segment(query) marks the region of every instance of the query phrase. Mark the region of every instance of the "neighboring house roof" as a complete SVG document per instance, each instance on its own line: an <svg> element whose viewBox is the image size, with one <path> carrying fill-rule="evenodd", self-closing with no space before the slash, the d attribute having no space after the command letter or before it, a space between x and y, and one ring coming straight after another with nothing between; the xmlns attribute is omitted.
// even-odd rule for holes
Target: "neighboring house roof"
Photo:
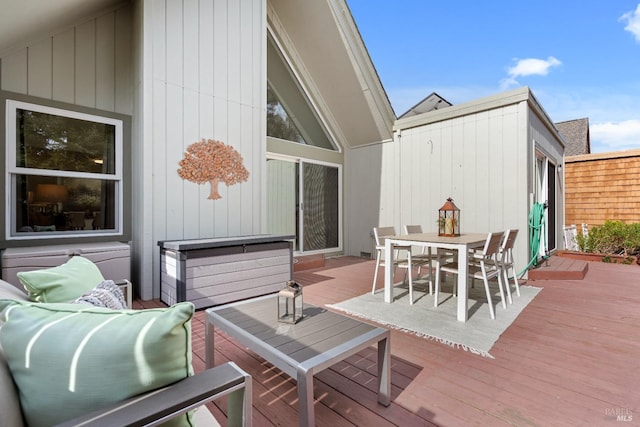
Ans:
<svg viewBox="0 0 640 427"><path fill-rule="evenodd" d="M565 151L565 156L581 155L590 153L590 143L589 122L588 118L583 118L560 122L554 124L564 139L566 144Z"/></svg>
<svg viewBox="0 0 640 427"><path fill-rule="evenodd" d="M558 132L553 123L536 98L527 85L519 88L460 104L437 110L433 110L429 112L414 116L402 118L398 119L394 125L394 130L404 130L423 125L437 122L489 110L508 105L517 104L523 101L527 102L533 111L535 111L542 121L544 125L555 132Z"/></svg>
<svg viewBox="0 0 640 427"><path fill-rule="evenodd" d="M413 116L447 107L454 105L449 102L433 91L432 93L419 102L409 109L406 112L399 116L399 119Z"/></svg>

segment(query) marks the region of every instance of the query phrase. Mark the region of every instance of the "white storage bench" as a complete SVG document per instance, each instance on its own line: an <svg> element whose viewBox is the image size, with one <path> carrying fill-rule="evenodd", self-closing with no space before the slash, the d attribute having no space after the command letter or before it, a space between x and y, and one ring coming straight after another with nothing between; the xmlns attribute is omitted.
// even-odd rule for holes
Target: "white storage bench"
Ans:
<svg viewBox="0 0 640 427"><path fill-rule="evenodd" d="M184 301L190 301L198 308L203 308L276 292L284 287L285 282L292 279L293 271L293 240L296 236L288 235L251 235L246 236L206 239L163 241L158 242L160 250L161 301L169 305Z"/></svg>

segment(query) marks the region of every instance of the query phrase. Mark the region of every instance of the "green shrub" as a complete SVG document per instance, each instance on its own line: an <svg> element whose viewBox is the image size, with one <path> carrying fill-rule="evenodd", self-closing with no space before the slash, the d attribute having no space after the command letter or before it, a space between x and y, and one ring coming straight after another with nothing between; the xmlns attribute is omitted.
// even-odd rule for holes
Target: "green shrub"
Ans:
<svg viewBox="0 0 640 427"><path fill-rule="evenodd" d="M635 256L640 255L640 223L627 224L620 221L614 221L608 220L603 225L590 227L587 238L580 234L577 235L577 242L581 251L586 252L609 254L615 254L627 256Z"/></svg>

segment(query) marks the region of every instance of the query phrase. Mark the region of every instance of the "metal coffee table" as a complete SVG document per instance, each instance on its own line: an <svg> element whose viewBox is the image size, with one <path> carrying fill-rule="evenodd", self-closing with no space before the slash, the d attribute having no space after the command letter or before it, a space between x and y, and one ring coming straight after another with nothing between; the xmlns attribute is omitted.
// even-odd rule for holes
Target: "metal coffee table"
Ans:
<svg viewBox="0 0 640 427"><path fill-rule="evenodd" d="M385 406L390 404L390 334L388 329L378 327L317 307L305 304L303 311L304 318L295 325L277 322L277 294L261 297L211 308L206 310L206 363L208 368L214 366L214 328L218 328L293 378L297 380L300 426L314 426L313 375L365 348L377 343L378 351L378 402Z"/></svg>

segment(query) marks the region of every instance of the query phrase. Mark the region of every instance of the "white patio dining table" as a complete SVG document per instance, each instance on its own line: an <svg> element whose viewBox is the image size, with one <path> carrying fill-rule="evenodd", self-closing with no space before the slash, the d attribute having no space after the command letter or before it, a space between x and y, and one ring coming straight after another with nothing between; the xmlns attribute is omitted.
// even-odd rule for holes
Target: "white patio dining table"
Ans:
<svg viewBox="0 0 640 427"><path fill-rule="evenodd" d="M411 234L392 236L385 240L385 259L389 260L393 257L392 246L397 245L407 246L406 245L420 246L435 249L440 249L457 250L460 269L458 276L457 321L466 322L468 318L467 280L468 266L468 257L469 249L479 248L483 246L487 238L487 234L479 233L465 233L458 236L452 237L439 236L438 233L418 233L416 234ZM384 301L387 303L392 303L394 269L391 262L385 262L384 279Z"/></svg>

